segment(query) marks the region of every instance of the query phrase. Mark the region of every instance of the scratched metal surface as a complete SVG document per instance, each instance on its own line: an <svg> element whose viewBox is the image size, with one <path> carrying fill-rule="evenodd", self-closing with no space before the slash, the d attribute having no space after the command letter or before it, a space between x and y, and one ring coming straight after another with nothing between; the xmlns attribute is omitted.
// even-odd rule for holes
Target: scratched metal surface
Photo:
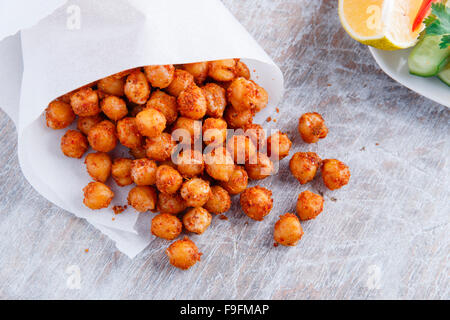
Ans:
<svg viewBox="0 0 450 320"><path fill-rule="evenodd" d="M450 110L417 95L391 80L377 67L366 48L351 40L340 27L337 16L336 1L226 0L225 4L282 68L286 82L286 93L278 114L272 111L277 123L265 124L289 132L294 142L292 152L310 150L318 152L322 157L336 157L350 165L352 176L349 186L334 192L326 191L320 179L302 188L287 172L288 158L283 161L280 174L261 183L274 191L275 207L263 223L249 221L240 211L235 201L228 221L214 219L212 227L202 236L192 236L204 255L202 261L186 273L170 267L164 254L166 243L157 239L133 261L117 251L113 243L87 223L53 205L34 191L24 178L18 165L16 130L4 112L0 116L0 299L60 298L89 299L105 298L218 299L320 299L411 298L449 299L449 293L449 206L450 180L449 164ZM325 211L315 220L304 224L305 235L296 248L273 247L272 229L278 215L294 210L297 194L307 188L325 193ZM296 118L305 111L319 111L330 127L330 135L314 147L303 144L296 133ZM67 284L69 266L79 266L81 274L80 289L72 289Z"/></svg>

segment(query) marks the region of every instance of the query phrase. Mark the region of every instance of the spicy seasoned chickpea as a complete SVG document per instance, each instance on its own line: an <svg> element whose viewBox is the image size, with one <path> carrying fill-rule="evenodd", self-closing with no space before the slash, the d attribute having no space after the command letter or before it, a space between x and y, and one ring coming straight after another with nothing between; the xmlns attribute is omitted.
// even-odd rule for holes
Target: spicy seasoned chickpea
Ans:
<svg viewBox="0 0 450 320"><path fill-rule="evenodd" d="M334 159L326 159L322 161L321 168L322 178L327 188L331 190L335 190L345 186L348 182L351 176L350 172L349 167L342 162L338 160Z"/></svg>
<svg viewBox="0 0 450 320"><path fill-rule="evenodd" d="M117 144L116 129L115 125L110 121L104 120L97 124L89 131L88 136L88 140L90 145L94 150L102 152L107 152L111 151L115 148Z"/></svg>
<svg viewBox="0 0 450 320"><path fill-rule="evenodd" d="M113 76L109 76L98 81L97 86L99 90L109 95L118 96L123 96L124 94L124 88L125 82L123 78L117 78Z"/></svg>
<svg viewBox="0 0 450 320"><path fill-rule="evenodd" d="M230 81L234 79L235 78L236 64L236 60L234 59L226 59L222 60L212 61L210 62L209 73L208 71L209 76L215 80L220 81Z"/></svg>
<svg viewBox="0 0 450 320"><path fill-rule="evenodd" d="M212 191L208 182L200 178L193 178L193 179L185 181L180 189L180 193L181 197L185 200L187 206L194 207L200 207L204 205L208 200Z"/></svg>
<svg viewBox="0 0 450 320"><path fill-rule="evenodd" d="M141 159L133 160L131 170L131 177L133 181L137 185L154 185L156 182L156 175L157 165L155 161L145 158Z"/></svg>
<svg viewBox="0 0 450 320"><path fill-rule="evenodd" d="M229 106L231 107L227 107L225 111L224 118L227 123L229 127L234 128L232 129L242 128L252 123L254 114L252 110L249 109L241 112L236 111L233 107Z"/></svg>
<svg viewBox="0 0 450 320"><path fill-rule="evenodd" d="M151 233L156 236L168 240L172 240L176 238L181 234L182 228L182 224L180 220L175 215L164 213L156 215L152 220L151 225Z"/></svg>
<svg viewBox="0 0 450 320"><path fill-rule="evenodd" d="M248 162L246 163L245 168L250 179L255 180L261 180L266 178L274 173L274 164L267 155L263 153L257 152L256 156L250 158Z"/></svg>
<svg viewBox="0 0 450 320"><path fill-rule="evenodd" d="M150 96L150 87L147 80L146 76L140 70L136 70L127 76L124 88L124 92L129 101L138 104L145 104Z"/></svg>
<svg viewBox="0 0 450 320"><path fill-rule="evenodd" d="M303 235L303 230L300 223L299 219L294 214L290 213L286 213L285 215L281 215L279 219L276 223L274 227L274 241L284 246L296 246Z"/></svg>
<svg viewBox="0 0 450 320"><path fill-rule="evenodd" d="M230 138L227 143L227 148L230 153L233 157L236 164L244 164L248 162L252 158L256 156L257 150L255 146L249 137L242 135L235 135Z"/></svg>
<svg viewBox="0 0 450 320"><path fill-rule="evenodd" d="M262 126L258 124L251 123L243 126L243 128L244 134L250 138L255 146L256 146L257 150L261 150L265 147L266 143L266 134Z"/></svg>
<svg viewBox="0 0 450 320"><path fill-rule="evenodd" d="M77 127L83 134L87 136L91 128L102 121L103 117L100 115L96 115L94 116L82 117L78 117L77 123Z"/></svg>
<svg viewBox="0 0 450 320"><path fill-rule="evenodd" d="M81 158L88 148L88 142L86 138L83 134L78 131L74 130L68 130L64 135L61 140L61 149L64 155L74 158Z"/></svg>
<svg viewBox="0 0 450 320"><path fill-rule="evenodd" d="M100 182L90 182L87 186L83 188L84 198L83 203L89 208L93 210L100 209L108 207L114 196L114 192L110 188L104 184Z"/></svg>
<svg viewBox="0 0 450 320"><path fill-rule="evenodd" d="M244 168L236 165L231 175L229 180L226 182L223 181L219 183L223 188L229 192L229 194L234 195L238 194L242 192L247 188L248 182L248 175Z"/></svg>
<svg viewBox="0 0 450 320"><path fill-rule="evenodd" d="M52 101L46 109L46 123L49 128L56 129L62 129L67 127L74 121L76 116L71 107L70 104L54 100L56 101Z"/></svg>
<svg viewBox="0 0 450 320"><path fill-rule="evenodd" d="M236 64L235 73L237 78L238 77L242 77L248 80L250 79L250 71L247 65L241 61L239 59Z"/></svg>
<svg viewBox="0 0 450 320"><path fill-rule="evenodd" d="M169 94L173 96L178 97L178 95L188 87L193 84L194 84L194 77L188 72L184 70L178 69L176 69L174 73L173 79L172 81L166 89Z"/></svg>
<svg viewBox="0 0 450 320"><path fill-rule="evenodd" d="M195 85L191 85L181 92L178 96L177 100L178 106L178 110L181 115L182 116L196 120L198 120L204 117L206 113L207 109L207 103L202 91L199 87Z"/></svg>
<svg viewBox="0 0 450 320"><path fill-rule="evenodd" d="M193 233L200 234L204 233L211 223L212 217L210 213L205 209L201 207L196 207L189 210L183 217L183 224L186 230Z"/></svg>
<svg viewBox="0 0 450 320"><path fill-rule="evenodd" d="M208 118L203 121L202 133L203 131L203 140L206 145L213 144L213 146L217 146L221 145L225 142L227 135L227 125L226 121L221 118Z"/></svg>
<svg viewBox="0 0 450 320"><path fill-rule="evenodd" d="M164 130L166 126L166 120L163 114L159 111L155 109L150 108L144 110L140 112L136 115L136 124L138 129L140 133L144 136L150 137L150 138L159 136Z"/></svg>
<svg viewBox="0 0 450 320"><path fill-rule="evenodd" d="M116 183L120 186L124 186L129 185L133 183L133 181L131 177L131 168L133 163L133 159L123 158L117 158L113 160L113 162L111 170L111 174Z"/></svg>
<svg viewBox="0 0 450 320"><path fill-rule="evenodd" d="M279 132L277 132L270 136L267 140L267 153L268 155L271 159L280 160L284 158L289 155L289 153L292 143L287 134Z"/></svg>
<svg viewBox="0 0 450 320"><path fill-rule="evenodd" d="M194 265L200 260L202 254L200 253L197 247L188 237L184 237L184 239L175 241L166 249L166 253L168 257L171 264L176 267L183 270L187 270Z"/></svg>
<svg viewBox="0 0 450 320"><path fill-rule="evenodd" d="M156 174L156 185L158 190L163 193L167 193L172 194L176 193L183 183L183 179L181 175L177 170L170 166L166 165L162 165L158 167Z"/></svg>
<svg viewBox="0 0 450 320"><path fill-rule="evenodd" d="M146 150L144 146L141 146L136 148L130 149L129 150L129 154L135 159L139 159L146 158Z"/></svg>
<svg viewBox="0 0 450 320"><path fill-rule="evenodd" d="M115 96L108 96L101 101L100 105L103 112L108 118L114 121L116 121L123 118L124 117L128 114L128 110L126 104L124 100Z"/></svg>
<svg viewBox="0 0 450 320"><path fill-rule="evenodd" d="M250 110L255 108L258 101L258 87L254 82L247 80L242 77L240 77L233 80L227 90L227 96L228 100L236 111L240 112L251 109Z"/></svg>
<svg viewBox="0 0 450 320"><path fill-rule="evenodd" d="M290 170L293 175L302 185L308 182L313 180L316 174L321 162L321 160L317 154L313 152L297 152L292 157L289 164Z"/></svg>
<svg viewBox="0 0 450 320"><path fill-rule="evenodd" d="M87 171L90 176L95 180L101 182L105 182L109 177L111 172L112 162L110 157L107 153L99 152L91 153L86 156L85 161Z"/></svg>
<svg viewBox="0 0 450 320"><path fill-rule="evenodd" d="M145 66L144 69L145 74L152 87L165 88L169 86L173 79L175 71L174 65L154 65L152 66Z"/></svg>
<svg viewBox="0 0 450 320"><path fill-rule="evenodd" d="M314 219L322 212L324 200L322 196L321 196L307 190L299 194L296 206L297 213L302 221L307 220Z"/></svg>
<svg viewBox="0 0 450 320"><path fill-rule="evenodd" d="M230 195L223 187L219 186L211 186L211 193L209 199L203 207L211 213L216 214L222 214L229 210L231 206L231 199Z"/></svg>
<svg viewBox="0 0 450 320"><path fill-rule="evenodd" d="M184 117L179 117L176 121L172 128L172 134L174 138L177 137L180 143L185 144L193 144L196 140L200 138L201 133L202 129L202 125L201 121L199 121Z"/></svg>
<svg viewBox="0 0 450 320"><path fill-rule="evenodd" d="M206 166L206 170L209 175L213 178L220 181L228 181L230 178L234 170L234 163L231 154L227 151L225 147L219 147L212 150L204 156Z"/></svg>
<svg viewBox="0 0 450 320"><path fill-rule="evenodd" d="M201 151L195 150L184 150L178 154L176 165L177 163L177 168L181 175L185 178L191 178L202 174L204 170L204 164L203 155Z"/></svg>
<svg viewBox="0 0 450 320"><path fill-rule="evenodd" d="M171 194L163 193L159 193L158 198L157 208L160 213L164 213L173 214L175 215L182 212L183 211L187 208L187 206L183 198L177 193Z"/></svg>
<svg viewBox="0 0 450 320"><path fill-rule="evenodd" d="M263 88L255 83L257 89L256 98L254 99L254 103L253 112L257 113L259 112L267 106L269 97L267 91Z"/></svg>
<svg viewBox="0 0 450 320"><path fill-rule="evenodd" d="M183 69L193 75L195 83L197 84L201 84L204 82L208 75L209 67L209 62L199 62L195 63L183 64Z"/></svg>
<svg viewBox="0 0 450 320"><path fill-rule="evenodd" d="M208 83L202 87L202 89L207 105L207 109L206 114L211 117L218 118L222 117L227 104L226 91L225 89L215 83Z"/></svg>
<svg viewBox="0 0 450 320"><path fill-rule="evenodd" d="M166 119L167 124L171 124L176 121L178 115L177 102L175 97L169 95L162 91L158 90L153 92L151 96L146 105L146 108L152 108L157 110L163 114Z"/></svg>
<svg viewBox="0 0 450 320"><path fill-rule="evenodd" d="M102 111L99 107L98 96L96 91L89 87L84 88L80 89L71 95L70 101L73 111L76 115L85 117L88 116L94 116L100 113Z"/></svg>
<svg viewBox="0 0 450 320"><path fill-rule="evenodd" d="M164 161L170 159L173 152L177 145L175 141L174 141L169 133L163 132L162 134L156 137L152 138L147 138L145 146L146 150L146 155L151 159L158 161Z"/></svg>
<svg viewBox="0 0 450 320"><path fill-rule="evenodd" d="M136 186L130 190L128 196L127 200L129 205L130 205L135 209L140 212L145 212L150 210L154 210L156 208L157 196L156 191L154 187L148 186Z"/></svg>
<svg viewBox="0 0 450 320"><path fill-rule="evenodd" d="M318 142L318 140L326 137L328 133L328 129L325 124L323 117L318 113L314 112L315 113L306 113L302 115L299 119L298 130L304 142L309 143L314 143Z"/></svg>
<svg viewBox="0 0 450 320"><path fill-rule="evenodd" d="M144 139L140 133L137 126L135 118L131 117L127 117L118 121L116 126L117 136L121 144L131 149L137 149L142 147Z"/></svg>
<svg viewBox="0 0 450 320"><path fill-rule="evenodd" d="M272 192L265 188L259 186L255 186L247 189L240 195L240 202L242 209L247 216L257 221L262 221L265 216L269 214L273 206Z"/></svg>

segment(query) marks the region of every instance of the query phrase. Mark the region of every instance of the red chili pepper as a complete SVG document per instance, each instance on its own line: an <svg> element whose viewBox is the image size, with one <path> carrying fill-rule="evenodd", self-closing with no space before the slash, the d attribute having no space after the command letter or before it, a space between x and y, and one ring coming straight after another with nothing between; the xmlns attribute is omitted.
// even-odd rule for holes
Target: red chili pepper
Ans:
<svg viewBox="0 0 450 320"><path fill-rule="evenodd" d="M421 24L425 18L425 17L429 15L429 13L432 3L435 3L441 0L423 0L422 4L415 19L413 24L412 29L413 32L416 31Z"/></svg>

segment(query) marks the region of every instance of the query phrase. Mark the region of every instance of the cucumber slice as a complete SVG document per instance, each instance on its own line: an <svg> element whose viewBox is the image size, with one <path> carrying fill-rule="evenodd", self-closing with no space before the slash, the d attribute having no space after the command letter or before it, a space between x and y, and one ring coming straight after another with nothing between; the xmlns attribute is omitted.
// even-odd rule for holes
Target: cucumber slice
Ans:
<svg viewBox="0 0 450 320"><path fill-rule="evenodd" d="M445 49L440 49L439 45L441 41L441 36L428 36L423 37L411 52L408 61L409 69L410 73L416 75L424 77L429 77L437 75L442 68L446 65L450 56L450 46Z"/></svg>
<svg viewBox="0 0 450 320"><path fill-rule="evenodd" d="M449 86L450 86L450 63L449 63L437 74L439 75L437 75L440 80Z"/></svg>

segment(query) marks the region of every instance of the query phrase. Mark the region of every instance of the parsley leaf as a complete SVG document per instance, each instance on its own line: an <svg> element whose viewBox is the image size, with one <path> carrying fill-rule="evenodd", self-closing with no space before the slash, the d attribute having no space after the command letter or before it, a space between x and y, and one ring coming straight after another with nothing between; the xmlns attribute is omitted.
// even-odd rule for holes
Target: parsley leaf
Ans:
<svg viewBox="0 0 450 320"><path fill-rule="evenodd" d="M445 5L446 4L440 3L433 3L432 6L432 14L424 21L427 26L426 33L430 35L439 35L443 36L440 44L440 48L444 49L450 46L450 8Z"/></svg>

